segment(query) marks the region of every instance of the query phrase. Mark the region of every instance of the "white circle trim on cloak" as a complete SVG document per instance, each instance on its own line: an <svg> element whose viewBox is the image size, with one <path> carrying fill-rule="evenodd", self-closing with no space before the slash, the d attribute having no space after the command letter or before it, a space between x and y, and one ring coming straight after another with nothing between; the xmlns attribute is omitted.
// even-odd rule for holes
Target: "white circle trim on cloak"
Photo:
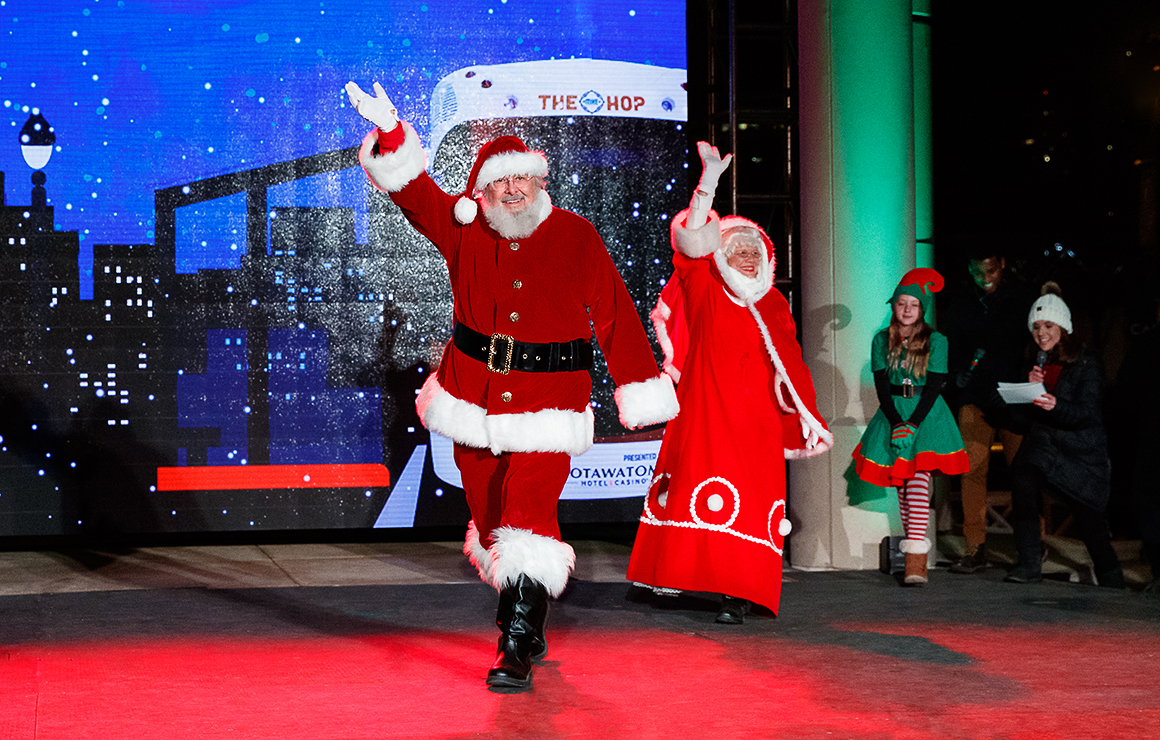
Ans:
<svg viewBox="0 0 1160 740"><path fill-rule="evenodd" d="M730 482L723 478L715 476L705 480L694 489L690 504L690 512L695 521L680 521L657 518L649 504L653 489L662 478L671 478L671 474L663 473L654 476L644 503L643 512L639 520L643 524L657 526L666 526L710 531L730 535L749 542L768 547L781 557L785 551L775 543L771 531L773 513L780 507L786 506L783 498L776 501L771 509L767 524L768 540L739 531L731 527L738 515L740 507L739 491ZM704 522L695 512L697 493L710 482L721 482L733 491L735 496L735 505L733 515L726 524L712 524ZM788 524L788 520L783 517L781 522ZM779 523L779 534L784 526ZM782 536L788 535L788 530Z"/></svg>
<svg viewBox="0 0 1160 740"><path fill-rule="evenodd" d="M703 488L711 483L717 482L722 484L729 489L732 494L734 504L732 514L724 525L719 525L727 528L731 527L738 517L741 505L740 496L736 487L724 477L714 476L703 481L695 487L691 495L689 508L692 519L699 524L708 524L701 519L696 510L699 495ZM719 511L720 507L715 509L707 498L706 505L711 511Z"/></svg>

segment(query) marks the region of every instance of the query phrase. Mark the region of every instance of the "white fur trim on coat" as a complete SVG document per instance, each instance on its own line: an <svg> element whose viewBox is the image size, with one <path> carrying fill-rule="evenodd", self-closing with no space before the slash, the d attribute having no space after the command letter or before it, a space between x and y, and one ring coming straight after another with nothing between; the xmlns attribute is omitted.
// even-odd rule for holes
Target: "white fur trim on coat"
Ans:
<svg viewBox="0 0 1160 740"><path fill-rule="evenodd" d="M550 596L557 597L564 590L575 563L574 549L566 543L519 528L505 526L493 530L491 534L492 545L489 549L491 556L491 571L494 577L493 584L498 591L515 583L521 575L525 575L545 586Z"/></svg>
<svg viewBox="0 0 1160 740"><path fill-rule="evenodd" d="M663 368L664 372L671 377L674 383L679 383L681 375L680 371L673 363L675 351L672 341L667 329L667 324L672 312L671 308L661 299L650 313L650 318L653 324L657 338L665 357Z"/></svg>
<svg viewBox="0 0 1160 740"><path fill-rule="evenodd" d="M718 215L710 210L708 223L697 229L687 228L688 208L678 214L671 222L671 230L672 242L675 248L684 255L692 259L697 259L716 252L721 246L721 234Z"/></svg>
<svg viewBox="0 0 1160 740"><path fill-rule="evenodd" d="M427 429L441 434L469 447L486 448L490 446L487 431L486 413L484 409L455 397L443 389L435 374L431 374L423 385L416 399L416 409L421 420Z"/></svg>
<svg viewBox="0 0 1160 740"><path fill-rule="evenodd" d="M537 411L513 414L487 414L483 408L453 396L443 388L433 373L424 384L416 400L416 408L425 427L457 442L475 448L490 449L493 454L508 452L564 452L574 456L582 454L592 447L594 434L594 414L589 406L582 412L559 409L544 409Z"/></svg>
<svg viewBox="0 0 1160 740"><path fill-rule="evenodd" d="M922 540L904 539L900 541L899 546L900 551L907 554L924 554L928 553L931 547L930 539L924 538Z"/></svg>
<svg viewBox="0 0 1160 740"><path fill-rule="evenodd" d="M398 192L425 170L426 164L425 154L417 134L408 122L402 121L405 132L404 143L394 152L374 154L379 134L378 128L373 130L363 139L359 154L359 160L371 181L380 190L386 192Z"/></svg>
<svg viewBox="0 0 1160 740"><path fill-rule="evenodd" d="M479 533L474 521L472 519L468 525L463 551L473 566L475 566L483 582L495 587L495 583L492 571L491 555L479 540Z"/></svg>
<svg viewBox="0 0 1160 740"><path fill-rule="evenodd" d="M721 251L713 252L713 259L722 277L729 289L741 305L756 303L772 289L773 277L768 258L763 253L761 263L757 275L753 278L749 278L727 264L727 259Z"/></svg>
<svg viewBox="0 0 1160 740"><path fill-rule="evenodd" d="M673 385L673 379L667 375L659 375L648 380L621 385L616 390L614 395L619 411L620 423L628 428L633 429L670 420L678 414L679 406Z"/></svg>
<svg viewBox="0 0 1160 740"><path fill-rule="evenodd" d="M574 456L582 454L592 447L594 435L594 414L589 406L582 412L560 409L546 409L518 414L491 414L486 416L491 451L496 454L503 452L564 452Z"/></svg>
<svg viewBox="0 0 1160 740"><path fill-rule="evenodd" d="M803 437L807 440L804 448L785 449L785 459L801 459L816 456L830 449L833 445L833 436L816 417L812 415L791 382L779 354L773 344L769 331L755 305L750 303L747 307L754 319L775 369L776 373L779 377L775 381L775 391L780 395L782 387L789 392L794 407L801 421Z"/></svg>

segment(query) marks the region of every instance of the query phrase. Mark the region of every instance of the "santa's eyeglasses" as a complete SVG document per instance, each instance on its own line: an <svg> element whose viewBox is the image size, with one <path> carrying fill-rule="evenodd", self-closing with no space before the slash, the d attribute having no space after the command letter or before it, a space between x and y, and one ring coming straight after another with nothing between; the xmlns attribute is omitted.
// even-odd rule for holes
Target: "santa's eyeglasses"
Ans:
<svg viewBox="0 0 1160 740"><path fill-rule="evenodd" d="M505 177L496 179L489 183L492 187L500 188L507 184L521 186L534 178L529 175L513 175Z"/></svg>

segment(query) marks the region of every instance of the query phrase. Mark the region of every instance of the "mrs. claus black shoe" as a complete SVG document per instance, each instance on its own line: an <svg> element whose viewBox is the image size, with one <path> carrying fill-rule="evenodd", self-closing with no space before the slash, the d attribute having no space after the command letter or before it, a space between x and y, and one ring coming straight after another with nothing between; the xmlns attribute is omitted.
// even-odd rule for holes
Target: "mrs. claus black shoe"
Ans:
<svg viewBox="0 0 1160 740"><path fill-rule="evenodd" d="M722 598L722 603L715 620L717 623L726 624L743 624L745 615L748 610L749 603L747 600L733 597L724 594Z"/></svg>

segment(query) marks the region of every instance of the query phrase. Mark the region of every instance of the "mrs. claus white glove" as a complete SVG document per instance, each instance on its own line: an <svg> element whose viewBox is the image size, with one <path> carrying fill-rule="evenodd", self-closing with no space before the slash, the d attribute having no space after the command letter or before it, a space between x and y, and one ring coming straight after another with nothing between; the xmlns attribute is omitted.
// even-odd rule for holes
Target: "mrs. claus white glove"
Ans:
<svg viewBox="0 0 1160 740"><path fill-rule="evenodd" d="M729 165L732 159L733 154L727 154L723 159L719 154L718 149L706 142L702 141L697 144L703 167L701 178L690 204L690 214L687 220L688 228L699 228L705 224L714 199L715 191L720 176Z"/></svg>

